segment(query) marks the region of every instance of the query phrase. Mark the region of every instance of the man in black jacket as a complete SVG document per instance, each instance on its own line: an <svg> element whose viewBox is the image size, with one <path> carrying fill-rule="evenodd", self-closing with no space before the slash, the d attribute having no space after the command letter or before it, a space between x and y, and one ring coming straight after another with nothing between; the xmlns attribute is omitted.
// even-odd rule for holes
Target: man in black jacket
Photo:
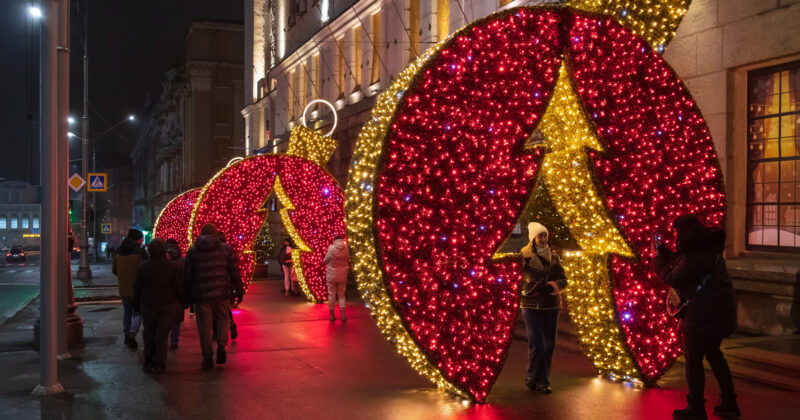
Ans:
<svg viewBox="0 0 800 420"><path fill-rule="evenodd" d="M184 276L188 295L195 306L196 320L203 357L202 368L205 370L213 368L212 325L216 325L217 363L223 365L226 361L226 350L230 322L231 290L236 292L237 304L241 302L243 294L243 286L239 271L237 254L229 245L220 242L215 225L209 223L202 226L200 235L185 256Z"/></svg>
<svg viewBox="0 0 800 420"><path fill-rule="evenodd" d="M722 256L725 246L725 233L722 229L704 227L696 216L689 214L677 217L673 223L677 239L677 253L654 241L655 254L652 261L655 272L659 278L676 290L681 300L688 300L684 317L680 323L680 330L684 335L685 373L689 389L688 408L673 411L673 419L705 419L704 396L705 371L703 365L703 357L707 359L719 384L721 393L721 404L713 409L716 415L727 418L736 418L741 415L736 400L730 369L720 349L721 341L736 329L736 306L733 287L728 275L725 260Z"/></svg>
<svg viewBox="0 0 800 420"><path fill-rule="evenodd" d="M160 373L164 371L167 351L167 340L171 328L183 310L183 281L175 264L167 259L166 243L163 239L155 238L148 246L150 259L139 265L134 285L134 306L141 311L144 323L143 339L144 343L144 363L143 370L152 373Z"/></svg>

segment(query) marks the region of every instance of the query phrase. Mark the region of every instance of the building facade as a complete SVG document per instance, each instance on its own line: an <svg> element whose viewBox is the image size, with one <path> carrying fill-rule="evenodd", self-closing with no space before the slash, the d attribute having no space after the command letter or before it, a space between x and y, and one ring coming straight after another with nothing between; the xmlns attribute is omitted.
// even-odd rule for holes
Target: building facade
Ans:
<svg viewBox="0 0 800 420"><path fill-rule="evenodd" d="M726 229L728 237L727 255L739 298L739 323L742 330L755 333L784 334L800 328L800 292L800 112L800 0L693 0L664 56L690 91L707 121L722 167L728 202ZM247 152L283 152L291 128L303 122L327 132L332 124L331 112L317 104L305 110L311 100L321 98L333 103L340 121L332 135L340 143L327 168L344 185L357 136L377 97L415 56L464 25L505 8L562 1L454 0L363 0L359 1L305 0L245 0L244 109Z"/></svg>
<svg viewBox="0 0 800 420"><path fill-rule="evenodd" d="M40 194L39 187L20 181L1 181L0 186L0 249L5 249L15 246L21 246L28 250L38 250L40 246Z"/></svg>
<svg viewBox="0 0 800 420"><path fill-rule="evenodd" d="M208 21L192 22L185 40L185 59L181 66L166 72L161 95L151 108L137 139L133 154L135 185L134 226L150 233L161 209L173 198L183 191L202 186L234 157L244 155L244 120L240 112L243 92L243 25L235 23Z"/></svg>

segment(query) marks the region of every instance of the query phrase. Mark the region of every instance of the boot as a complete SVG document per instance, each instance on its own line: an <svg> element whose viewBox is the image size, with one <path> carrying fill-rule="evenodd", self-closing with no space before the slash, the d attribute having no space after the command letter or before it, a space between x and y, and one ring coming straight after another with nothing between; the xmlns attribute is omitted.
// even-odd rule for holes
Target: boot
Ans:
<svg viewBox="0 0 800 420"><path fill-rule="evenodd" d="M230 325L230 339L235 341L238 336L238 332L237 329L236 324L232 323Z"/></svg>
<svg viewBox="0 0 800 420"><path fill-rule="evenodd" d="M331 322L335 321L336 320L334 312L334 309L330 309L330 318L329 318Z"/></svg>
<svg viewBox="0 0 800 420"><path fill-rule="evenodd" d="M347 321L346 315L345 312L345 308L340 308L340 313L342 322L343 321Z"/></svg>
<svg viewBox="0 0 800 420"><path fill-rule="evenodd" d="M706 402L702 399L698 401L691 398L687 396L688 404L687 408L675 410L673 412L673 419L680 420L706 420L707 417L703 403Z"/></svg>
<svg viewBox="0 0 800 420"><path fill-rule="evenodd" d="M718 416L723 418L736 419L742 416L736 400L736 396L735 393L732 397L722 398L720 405L714 407L714 414Z"/></svg>
<svg viewBox="0 0 800 420"><path fill-rule="evenodd" d="M219 364L225 364L226 362L226 351L224 346L218 346L217 352L216 363Z"/></svg>

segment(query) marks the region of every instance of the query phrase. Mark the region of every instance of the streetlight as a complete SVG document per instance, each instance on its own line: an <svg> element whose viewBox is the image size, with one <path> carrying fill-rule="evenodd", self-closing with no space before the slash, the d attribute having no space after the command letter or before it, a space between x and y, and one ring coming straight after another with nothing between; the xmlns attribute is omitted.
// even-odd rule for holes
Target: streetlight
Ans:
<svg viewBox="0 0 800 420"><path fill-rule="evenodd" d="M28 13L32 18L39 19L43 17L42 9L36 6L30 5L28 8Z"/></svg>
<svg viewBox="0 0 800 420"><path fill-rule="evenodd" d="M68 119L68 124L71 125L75 124L76 122L75 118L71 116L68 116L67 121Z"/></svg>

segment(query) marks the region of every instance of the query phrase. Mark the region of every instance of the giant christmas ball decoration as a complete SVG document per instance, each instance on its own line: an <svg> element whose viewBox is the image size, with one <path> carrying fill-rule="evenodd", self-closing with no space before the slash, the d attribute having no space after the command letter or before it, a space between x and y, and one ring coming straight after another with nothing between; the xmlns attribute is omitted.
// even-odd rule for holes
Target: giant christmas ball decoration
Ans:
<svg viewBox="0 0 800 420"><path fill-rule="evenodd" d="M668 235L671 222L678 214L693 212L708 224L722 224L724 216L724 197L718 164L706 124L686 88L648 42L609 17L560 7L511 9L476 21L420 56L381 95L357 142L346 192L347 230L358 287L381 331L414 368L443 389L475 401L484 401L505 360L517 313L521 276L519 259L496 253L518 220L536 181L546 183L558 212L580 248L565 255L570 313L585 351L600 372L652 384L680 353L675 321L664 313L665 286L649 274L649 246L653 233Z"/></svg>
<svg viewBox="0 0 800 420"><path fill-rule="evenodd" d="M178 243L182 254L185 254L189 247L187 235L192 210L201 192L201 188L196 188L187 191L179 195L172 200L163 208L156 221L154 228L154 237L165 239L175 239Z"/></svg>
<svg viewBox="0 0 800 420"><path fill-rule="evenodd" d="M240 272L246 288L251 279L255 260L253 242L266 220L268 210L267 201L273 192L282 206L281 217L287 232L294 239L296 247L292 256L299 283L307 298L313 302L321 302L327 299L326 266L322 260L336 235L344 235L343 192L332 176L314 162L297 156L267 154L246 158L225 168L213 177L204 187L193 210L188 232L188 240L192 243L205 223L212 223L226 236L226 240L238 254Z"/></svg>

